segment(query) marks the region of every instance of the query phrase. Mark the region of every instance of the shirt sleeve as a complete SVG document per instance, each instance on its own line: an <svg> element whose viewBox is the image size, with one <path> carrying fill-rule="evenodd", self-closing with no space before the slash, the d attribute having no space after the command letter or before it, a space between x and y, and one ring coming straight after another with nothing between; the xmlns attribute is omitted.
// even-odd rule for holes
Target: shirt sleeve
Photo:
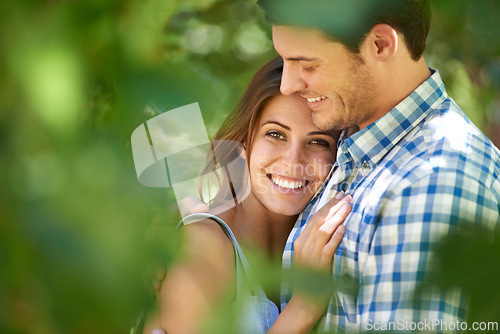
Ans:
<svg viewBox="0 0 500 334"><path fill-rule="evenodd" d="M401 327L394 329L405 330L410 323L426 321L430 323L464 321L467 303L467 299L463 291L458 288L443 290L432 288L421 289L421 284L427 280L432 271L435 247L447 235L462 224L468 223L481 224L495 230L498 220L498 202L488 187L471 177L453 171L431 173L411 184L403 185L393 193L389 193L380 204L377 214L371 223L376 225L365 264L360 263L359 292L357 299L359 322L364 330L368 324L390 322Z"/></svg>

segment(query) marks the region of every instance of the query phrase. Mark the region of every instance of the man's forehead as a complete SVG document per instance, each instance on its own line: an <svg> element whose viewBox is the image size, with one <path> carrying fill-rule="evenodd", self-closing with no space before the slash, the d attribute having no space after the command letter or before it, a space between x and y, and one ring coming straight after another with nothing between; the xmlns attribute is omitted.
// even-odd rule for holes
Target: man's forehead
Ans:
<svg viewBox="0 0 500 334"><path fill-rule="evenodd" d="M336 41L333 37L329 36L322 31L318 29L309 27L286 25L273 25L272 28L273 42L275 38L285 41L288 39L292 40L296 40L298 42L309 41L307 40L313 39L318 42L329 42Z"/></svg>
<svg viewBox="0 0 500 334"><path fill-rule="evenodd" d="M309 27L290 25L272 25L272 29L273 33L284 34L292 34L301 35L316 34L320 35L321 31L315 28Z"/></svg>
<svg viewBox="0 0 500 334"><path fill-rule="evenodd" d="M310 60L314 60L315 57L310 52L317 47L321 43L331 43L332 40L327 39L321 31L313 28L295 26L273 25L273 41L276 51L286 60L302 60L306 61Z"/></svg>

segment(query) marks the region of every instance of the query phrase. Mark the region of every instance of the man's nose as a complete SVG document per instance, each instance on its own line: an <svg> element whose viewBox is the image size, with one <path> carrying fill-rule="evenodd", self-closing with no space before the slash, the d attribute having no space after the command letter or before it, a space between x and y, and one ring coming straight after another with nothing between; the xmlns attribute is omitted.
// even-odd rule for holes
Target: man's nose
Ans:
<svg viewBox="0 0 500 334"><path fill-rule="evenodd" d="M280 90L283 95L289 95L306 89L306 84L300 74L296 64L288 65L285 62L283 69Z"/></svg>

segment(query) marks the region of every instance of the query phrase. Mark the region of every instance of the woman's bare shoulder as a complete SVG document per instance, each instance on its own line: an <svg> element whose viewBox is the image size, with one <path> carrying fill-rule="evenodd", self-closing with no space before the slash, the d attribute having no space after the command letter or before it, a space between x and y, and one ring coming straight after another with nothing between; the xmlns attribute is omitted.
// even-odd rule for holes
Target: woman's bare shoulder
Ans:
<svg viewBox="0 0 500 334"><path fill-rule="evenodd" d="M149 322L150 326L156 326L161 323L167 331L173 333L194 333L199 332L198 326L205 317L209 316L212 308L220 303L227 304L234 297L235 278L234 249L231 242L217 222L207 219L183 226L180 230L184 252L177 262L167 270L167 274L161 288L159 301L160 313Z"/></svg>
<svg viewBox="0 0 500 334"><path fill-rule="evenodd" d="M198 259L214 261L213 260L221 261L224 264L234 264L234 250L232 242L225 233L221 226L215 221L211 219L206 219L185 225L181 230L184 240L185 253L191 261L194 257Z"/></svg>

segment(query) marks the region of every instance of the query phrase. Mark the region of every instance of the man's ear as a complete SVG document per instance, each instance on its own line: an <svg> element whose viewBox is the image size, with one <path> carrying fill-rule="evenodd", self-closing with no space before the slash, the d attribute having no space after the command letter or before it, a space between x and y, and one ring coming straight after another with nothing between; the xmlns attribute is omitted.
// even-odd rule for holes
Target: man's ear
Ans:
<svg viewBox="0 0 500 334"><path fill-rule="evenodd" d="M378 24L373 26L368 34L364 44L365 51L369 57L375 60L385 62L389 61L396 53L398 49L399 36L394 28L389 25L385 24Z"/></svg>

